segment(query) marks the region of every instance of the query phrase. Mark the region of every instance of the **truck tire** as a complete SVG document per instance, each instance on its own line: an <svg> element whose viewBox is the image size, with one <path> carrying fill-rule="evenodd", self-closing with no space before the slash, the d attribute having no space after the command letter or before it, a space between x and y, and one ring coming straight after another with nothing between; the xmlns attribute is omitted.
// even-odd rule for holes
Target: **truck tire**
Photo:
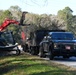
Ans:
<svg viewBox="0 0 76 75"><path fill-rule="evenodd" d="M35 49L35 55L38 55L39 53L39 46L36 46Z"/></svg>
<svg viewBox="0 0 76 75"><path fill-rule="evenodd" d="M54 59L54 56L52 52L52 47L49 47L49 59L52 60Z"/></svg>
<svg viewBox="0 0 76 75"><path fill-rule="evenodd" d="M31 47L30 50L31 55L38 55L39 53L39 51L37 47Z"/></svg>
<svg viewBox="0 0 76 75"><path fill-rule="evenodd" d="M28 52L28 45L26 44L24 45L22 45L23 50L24 52Z"/></svg>
<svg viewBox="0 0 76 75"><path fill-rule="evenodd" d="M40 45L39 52L39 56L42 57L40 58L45 57L44 50L45 49L41 46Z"/></svg>
<svg viewBox="0 0 76 75"><path fill-rule="evenodd" d="M35 52L34 47L31 47L30 50L31 55L35 55Z"/></svg>
<svg viewBox="0 0 76 75"><path fill-rule="evenodd" d="M53 60L54 57L51 51L49 53L49 59L52 60Z"/></svg>

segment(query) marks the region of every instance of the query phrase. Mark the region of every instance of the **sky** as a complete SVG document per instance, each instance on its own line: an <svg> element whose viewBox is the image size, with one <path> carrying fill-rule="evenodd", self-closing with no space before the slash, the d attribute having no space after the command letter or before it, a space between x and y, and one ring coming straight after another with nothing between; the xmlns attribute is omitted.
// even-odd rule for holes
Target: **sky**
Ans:
<svg viewBox="0 0 76 75"><path fill-rule="evenodd" d="M56 15L59 10L63 10L64 8L68 6L69 7L73 10L73 15L76 15L76 0L0 0L0 10L6 10L10 8L10 6L14 6L17 5L21 8L22 11L27 11L31 13L40 14L55 14Z"/></svg>

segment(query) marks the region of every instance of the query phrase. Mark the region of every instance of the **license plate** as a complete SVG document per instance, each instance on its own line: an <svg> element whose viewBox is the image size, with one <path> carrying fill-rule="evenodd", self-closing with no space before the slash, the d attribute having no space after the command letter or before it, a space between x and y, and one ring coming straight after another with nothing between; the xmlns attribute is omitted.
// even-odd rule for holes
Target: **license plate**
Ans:
<svg viewBox="0 0 76 75"><path fill-rule="evenodd" d="M66 46L66 49L69 50L71 49L70 46Z"/></svg>

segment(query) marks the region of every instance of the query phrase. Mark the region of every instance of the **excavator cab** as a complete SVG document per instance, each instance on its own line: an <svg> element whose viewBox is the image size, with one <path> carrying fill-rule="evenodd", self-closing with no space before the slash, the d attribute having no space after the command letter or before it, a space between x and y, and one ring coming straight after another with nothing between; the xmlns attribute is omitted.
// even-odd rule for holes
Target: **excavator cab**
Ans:
<svg viewBox="0 0 76 75"><path fill-rule="evenodd" d="M20 53L20 49L19 51L18 45L19 44L15 43L12 32L8 31L4 31L6 32L2 31L8 26L12 24L15 24L21 26L26 26L26 24L23 24L23 22L25 19L25 14L29 12L23 12L21 17L20 22L19 22L15 20L7 19L2 23L4 24L0 25L0 52L3 51L1 52L5 51L3 52L8 51L16 51L16 54L19 55Z"/></svg>
<svg viewBox="0 0 76 75"><path fill-rule="evenodd" d="M4 37L3 39L3 34L5 33L1 32L0 33L0 46L6 46L7 44L6 40L5 39Z"/></svg>
<svg viewBox="0 0 76 75"><path fill-rule="evenodd" d="M13 36L13 32L12 31L9 31L5 32L0 32L0 46L5 46L10 45L14 45L15 43Z"/></svg>
<svg viewBox="0 0 76 75"><path fill-rule="evenodd" d="M0 53L4 53L3 52L5 53L13 51L17 51L15 52L17 56L18 55L20 54L20 49L19 51L18 45L19 44L15 43L12 32L10 31L6 31L8 32L0 32Z"/></svg>

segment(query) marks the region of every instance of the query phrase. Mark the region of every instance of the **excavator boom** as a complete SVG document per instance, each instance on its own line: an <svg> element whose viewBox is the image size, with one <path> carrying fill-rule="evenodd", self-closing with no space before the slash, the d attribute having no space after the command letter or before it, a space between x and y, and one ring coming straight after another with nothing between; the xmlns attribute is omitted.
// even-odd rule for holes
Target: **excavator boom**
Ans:
<svg viewBox="0 0 76 75"><path fill-rule="evenodd" d="M19 22L15 20L6 19L0 27L0 31L4 30L8 25L13 24L19 25Z"/></svg>

